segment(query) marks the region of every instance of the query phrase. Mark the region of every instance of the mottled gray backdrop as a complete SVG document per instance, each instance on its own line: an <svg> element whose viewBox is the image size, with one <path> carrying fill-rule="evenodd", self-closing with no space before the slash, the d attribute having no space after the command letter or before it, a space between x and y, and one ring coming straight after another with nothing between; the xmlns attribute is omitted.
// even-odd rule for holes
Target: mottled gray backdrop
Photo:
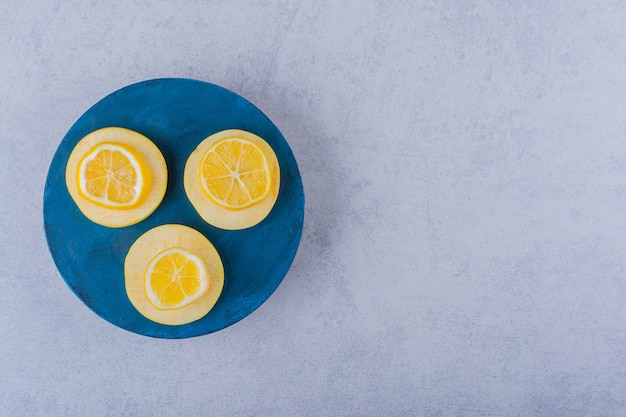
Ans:
<svg viewBox="0 0 626 417"><path fill-rule="evenodd" d="M5 1L0 2L0 323L0 416L626 416L626 7L624 1L200 1ZM47 250L42 225L42 197L47 168L63 135L86 109L108 93L131 83L156 77L190 77L222 85L248 98L272 119L290 143L300 166L307 200L305 225L301 246L289 274L273 296L251 316L222 332L192 339L172 341L142 337L114 327L83 306L61 279Z"/></svg>

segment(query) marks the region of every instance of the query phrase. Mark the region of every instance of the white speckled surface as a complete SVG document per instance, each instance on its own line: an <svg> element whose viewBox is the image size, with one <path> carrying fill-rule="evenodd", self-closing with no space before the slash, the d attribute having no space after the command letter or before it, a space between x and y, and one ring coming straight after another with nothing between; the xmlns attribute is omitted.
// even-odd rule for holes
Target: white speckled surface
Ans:
<svg viewBox="0 0 626 417"><path fill-rule="evenodd" d="M4 0L0 5L0 228L1 297L0 308L0 416L560 416L625 416L626 412L626 11L623 1L404 1L137 2ZM61 279L48 252L42 228L42 198L47 169L58 144L74 121L102 96L130 83L157 77L190 77L222 85L248 98L272 119L290 143L300 165L307 201L304 235L292 269L275 294L254 314L222 332L192 339L169 341L137 336L110 325L81 304Z"/></svg>

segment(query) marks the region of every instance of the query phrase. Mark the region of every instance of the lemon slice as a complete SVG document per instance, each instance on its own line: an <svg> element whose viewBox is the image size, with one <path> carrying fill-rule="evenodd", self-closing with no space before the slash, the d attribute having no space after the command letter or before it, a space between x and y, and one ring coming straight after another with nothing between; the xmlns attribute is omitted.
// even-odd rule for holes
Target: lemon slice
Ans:
<svg viewBox="0 0 626 417"><path fill-rule="evenodd" d="M196 300L206 292L209 286L208 275L204 263L200 258L181 248L170 248L156 255L149 264L145 276L145 289L148 299L156 308L164 310L175 309L188 305Z"/></svg>
<svg viewBox="0 0 626 417"><path fill-rule="evenodd" d="M134 149L124 145L104 142L96 145L82 158L78 165L76 181L80 195L86 199L102 207L116 209L128 209L138 206L145 198L150 189L151 177L150 171L143 159Z"/></svg>
<svg viewBox="0 0 626 417"><path fill-rule="evenodd" d="M80 140L72 151L68 159L65 176L68 192L82 213L88 218L98 224L109 227L125 227L136 223L148 217L158 206L164 197L167 185L167 167L163 156L155 144L143 135L128 129L116 127L107 127L92 132Z"/></svg>
<svg viewBox="0 0 626 417"><path fill-rule="evenodd" d="M125 287L129 300L140 314L152 321L168 325L180 325L193 322L205 316L215 305L222 291L224 282L224 268L218 252L205 236L191 227L175 224L166 224L149 230L142 235L131 245L124 262Z"/></svg>
<svg viewBox="0 0 626 417"><path fill-rule="evenodd" d="M270 145L260 137L247 131L232 129L216 133L203 140L189 157L185 166L184 185L188 197L195 209L204 220L217 227L229 230L244 229L258 224L269 214L277 199L280 187L280 171L277 157Z"/></svg>
<svg viewBox="0 0 626 417"><path fill-rule="evenodd" d="M272 180L266 157L261 148L253 141L240 137L229 137L217 141L204 153L200 166L200 178L203 189L209 197L219 205L232 210L240 210L264 200L269 193Z"/></svg>

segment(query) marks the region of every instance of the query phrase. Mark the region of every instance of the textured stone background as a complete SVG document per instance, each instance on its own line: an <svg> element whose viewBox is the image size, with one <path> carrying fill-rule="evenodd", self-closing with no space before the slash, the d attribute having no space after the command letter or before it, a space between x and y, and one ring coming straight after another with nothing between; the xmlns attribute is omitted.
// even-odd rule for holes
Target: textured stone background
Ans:
<svg viewBox="0 0 626 417"><path fill-rule="evenodd" d="M4 0L0 5L0 265L0 415L7 416L604 416L626 416L626 9L623 1L227 1L132 2ZM240 323L212 335L178 341L156 340L119 330L90 311L66 288L48 252L42 228L42 197L47 168L64 133L86 109L107 94L130 83L157 77L189 77L224 85L252 101L274 121L289 142L300 165L307 198L305 229L298 256L280 288L261 308Z"/></svg>

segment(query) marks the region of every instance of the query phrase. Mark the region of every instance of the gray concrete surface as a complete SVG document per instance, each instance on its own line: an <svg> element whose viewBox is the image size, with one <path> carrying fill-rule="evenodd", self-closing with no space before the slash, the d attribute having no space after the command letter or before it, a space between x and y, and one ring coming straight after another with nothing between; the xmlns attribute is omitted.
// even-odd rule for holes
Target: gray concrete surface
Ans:
<svg viewBox="0 0 626 417"><path fill-rule="evenodd" d="M5 1L0 4L0 266L0 416L626 416L626 7L622 1L179 1ZM239 323L213 335L174 341L149 339L121 330L96 316L71 293L53 265L42 229L42 197L49 163L64 134L87 108L109 93L133 82L160 77L190 77L222 85L248 98L274 121L291 145L301 169L307 201L304 237L291 270L275 294L257 311Z"/></svg>

